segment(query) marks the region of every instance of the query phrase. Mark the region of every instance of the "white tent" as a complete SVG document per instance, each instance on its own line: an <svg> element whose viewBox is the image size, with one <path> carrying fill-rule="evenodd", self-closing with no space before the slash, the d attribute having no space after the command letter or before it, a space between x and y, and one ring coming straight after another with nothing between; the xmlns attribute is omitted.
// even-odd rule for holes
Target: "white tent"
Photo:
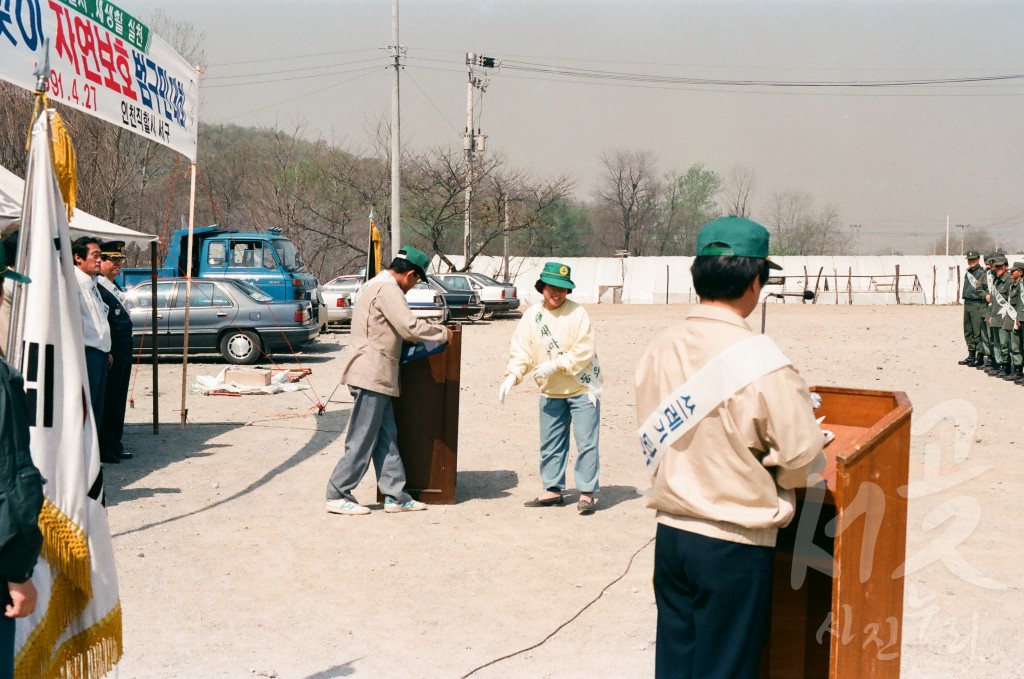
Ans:
<svg viewBox="0 0 1024 679"><path fill-rule="evenodd" d="M141 247L158 238L154 235L146 234L111 223L76 208L70 222L70 232L73 239L87 234L105 240L119 240L135 244ZM21 219L21 203L24 192L24 180L0 165L0 234L4 234Z"/></svg>

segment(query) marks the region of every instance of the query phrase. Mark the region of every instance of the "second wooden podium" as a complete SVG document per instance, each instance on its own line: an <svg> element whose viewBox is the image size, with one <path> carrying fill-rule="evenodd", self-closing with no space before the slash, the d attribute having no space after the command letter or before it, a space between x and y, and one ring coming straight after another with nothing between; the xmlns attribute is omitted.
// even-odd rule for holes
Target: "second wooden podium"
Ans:
<svg viewBox="0 0 1024 679"><path fill-rule="evenodd" d="M775 568L770 633L762 665L763 678L894 679L900 675L904 578L901 571L905 560L911 407L905 393L821 387L815 387L823 402L815 415L826 416L821 426L836 433L836 439L825 448L827 463L823 474L828 489L809 489L799 494L797 518L779 534Z"/></svg>

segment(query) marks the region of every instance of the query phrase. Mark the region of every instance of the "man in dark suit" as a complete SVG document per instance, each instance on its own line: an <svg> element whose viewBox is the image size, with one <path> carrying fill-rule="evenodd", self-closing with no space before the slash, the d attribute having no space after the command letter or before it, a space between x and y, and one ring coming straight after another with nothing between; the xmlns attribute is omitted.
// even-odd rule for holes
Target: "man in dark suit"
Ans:
<svg viewBox="0 0 1024 679"><path fill-rule="evenodd" d="M125 459L130 459L134 456L125 450L122 443L126 405L130 383L133 350L132 323L129 312L124 305L124 292L115 280L120 273L125 258L123 241L110 241L101 244L101 274L98 287L102 298L108 309L107 319L109 324L111 337L111 362L106 385L104 408L98 432L101 461L115 463Z"/></svg>

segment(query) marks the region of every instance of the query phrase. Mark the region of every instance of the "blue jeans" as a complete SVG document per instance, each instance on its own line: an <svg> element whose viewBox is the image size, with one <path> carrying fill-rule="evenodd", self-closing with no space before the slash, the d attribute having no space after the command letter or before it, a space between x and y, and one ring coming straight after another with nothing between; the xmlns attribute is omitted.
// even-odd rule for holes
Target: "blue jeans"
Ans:
<svg viewBox="0 0 1024 679"><path fill-rule="evenodd" d="M541 395L539 404L540 420L540 476L544 488L558 493L565 488L565 479L569 453L569 432L571 423L575 436L577 455L574 471L576 486L580 492L591 493L599 490L599 455L600 401L597 406L590 404L587 394L568 398L551 398Z"/></svg>

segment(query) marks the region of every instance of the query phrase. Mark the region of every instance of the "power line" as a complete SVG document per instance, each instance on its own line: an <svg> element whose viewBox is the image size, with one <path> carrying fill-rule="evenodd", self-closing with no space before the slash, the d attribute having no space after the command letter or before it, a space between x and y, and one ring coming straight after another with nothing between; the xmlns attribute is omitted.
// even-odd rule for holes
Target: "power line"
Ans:
<svg viewBox="0 0 1024 679"><path fill-rule="evenodd" d="M203 79L204 82L220 80L224 80L256 77L289 73L296 73L342 67L357 64L372 62L380 62L382 58L378 57L371 59L365 59L346 62L296 68L262 72L219 76L208 76Z"/></svg>
<svg viewBox="0 0 1024 679"><path fill-rule="evenodd" d="M250 85L263 84L288 81L302 80L314 78L320 78L343 74L377 70L388 67L384 64L380 65L349 70L337 71L328 73L299 76L241 83L227 83L204 86L204 89L212 89L232 87L242 87Z"/></svg>
<svg viewBox="0 0 1024 679"><path fill-rule="evenodd" d="M297 59L303 59L324 56L331 56L381 50L383 48L366 48L350 50L326 52L301 55L295 55L262 59L249 59L242 61L221 63L208 65L208 68L216 68L235 65L259 63Z"/></svg>

